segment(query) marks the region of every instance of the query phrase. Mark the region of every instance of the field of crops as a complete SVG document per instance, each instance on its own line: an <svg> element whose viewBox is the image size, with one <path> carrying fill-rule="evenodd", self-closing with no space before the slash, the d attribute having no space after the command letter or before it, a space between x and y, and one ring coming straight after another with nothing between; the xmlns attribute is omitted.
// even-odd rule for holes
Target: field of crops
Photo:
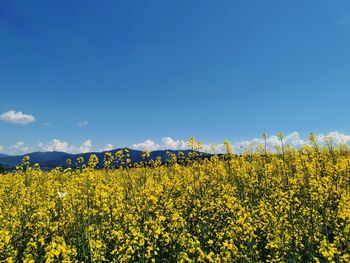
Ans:
<svg viewBox="0 0 350 263"><path fill-rule="evenodd" d="M89 165L75 169L67 168L44 172L37 166L29 164L30 160L24 159L23 164L17 171L0 176L0 262L248 262L350 262L350 150L345 146L333 146L331 140L321 147L311 135L311 143L298 150L285 146L270 154L263 146L252 152L248 150L242 154L228 153L222 156L214 156L209 159L200 158L194 154L187 160L173 156L166 165L158 161L136 167L111 168L116 160L128 163L127 151L114 156L106 154L105 169L94 169L98 161L94 156L90 157Z"/></svg>

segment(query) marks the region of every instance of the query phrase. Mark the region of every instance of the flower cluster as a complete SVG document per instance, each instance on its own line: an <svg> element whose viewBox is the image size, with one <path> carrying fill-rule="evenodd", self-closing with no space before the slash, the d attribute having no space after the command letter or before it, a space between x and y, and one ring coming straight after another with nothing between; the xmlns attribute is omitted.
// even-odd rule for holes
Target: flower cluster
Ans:
<svg viewBox="0 0 350 263"><path fill-rule="evenodd" d="M144 153L144 163L130 167L128 153L118 152L114 157L110 152L105 155L105 169L95 169L99 159L91 155L88 165L80 165L76 170L70 167L66 169L58 168L46 173L37 166L30 166L28 157L14 172L0 176L0 262L350 262L350 150L344 146L335 147L329 144L322 147L313 140L299 150L283 145L283 136L281 135L282 148L277 152L272 153L259 146L255 152L248 151L241 154L233 154L227 141L227 154L203 158L193 153L187 160L181 155L169 157L168 163L163 163L159 160L146 162L150 153ZM110 164L117 160L121 165L117 167Z"/></svg>

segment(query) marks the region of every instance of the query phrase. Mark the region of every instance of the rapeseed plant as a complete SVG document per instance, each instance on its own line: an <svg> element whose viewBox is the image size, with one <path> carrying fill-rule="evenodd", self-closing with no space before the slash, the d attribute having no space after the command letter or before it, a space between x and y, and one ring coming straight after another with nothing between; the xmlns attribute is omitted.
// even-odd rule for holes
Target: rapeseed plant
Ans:
<svg viewBox="0 0 350 263"><path fill-rule="evenodd" d="M187 160L183 154L176 155L169 153L168 161L164 165L160 159L150 161L148 152L143 152L143 162L130 168L130 157L127 149L114 154L106 153L104 160L105 169L96 169L99 161L95 155L91 155L86 165L81 157L77 160L76 169L71 167L72 162L68 161L67 169L57 168L48 172L42 171L38 165L31 166L29 158L25 157L21 165L15 171L0 176L0 262L350 262L350 149L345 146L336 146L330 137L323 147L312 133L309 138L310 143L297 150L284 145L284 136L281 132L278 137L282 145L277 153L270 152L266 145L267 134L263 135L265 144L253 151L249 148L241 154L234 154L230 142L225 142L226 154L221 156L215 155L209 158L201 158L193 153ZM203 146L193 138L189 142L191 148L197 150Z"/></svg>

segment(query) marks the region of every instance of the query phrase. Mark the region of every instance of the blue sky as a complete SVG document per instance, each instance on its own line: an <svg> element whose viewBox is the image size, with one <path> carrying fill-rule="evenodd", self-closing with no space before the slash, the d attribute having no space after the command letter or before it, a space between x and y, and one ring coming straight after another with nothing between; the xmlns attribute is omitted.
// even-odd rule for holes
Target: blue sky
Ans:
<svg viewBox="0 0 350 263"><path fill-rule="evenodd" d="M326 134L332 131L350 135L348 122L350 90L350 2L337 0L243 1L78 1L35 1L3 0L0 5L0 111L2 115L0 123L0 150L9 153L42 149L54 149L55 142L64 143L72 151L80 151L84 141L91 149L98 150L111 143L113 147L130 146L147 140L160 144L165 136L181 141L193 136L207 143L218 143L226 139L236 142L260 137L262 131L273 135L280 131L290 134L296 131L304 139L308 133Z"/></svg>

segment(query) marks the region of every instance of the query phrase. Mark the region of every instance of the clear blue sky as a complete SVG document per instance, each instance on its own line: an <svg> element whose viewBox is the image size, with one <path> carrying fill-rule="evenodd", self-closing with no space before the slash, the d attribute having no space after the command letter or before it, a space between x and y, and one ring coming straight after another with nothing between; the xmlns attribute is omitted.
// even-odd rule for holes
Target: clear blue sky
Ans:
<svg viewBox="0 0 350 263"><path fill-rule="evenodd" d="M23 125L2 121L0 125L0 146L9 147L20 140L29 146L48 142L55 138L77 145L88 139L92 140L95 149L110 143L116 146L130 145L149 139L157 141L166 136L184 140L193 135L204 142L219 142L227 138L233 141L258 137L265 131L272 134L282 131L287 134L296 131L305 136L310 132L325 133L336 130L345 133L350 133L349 121L350 75L350 2L337 0L195 1L168 1L164 0L134 1L34 1L3 0L0 4L0 114L13 110L35 117L35 122ZM76 124L87 120L88 124L81 127Z"/></svg>

